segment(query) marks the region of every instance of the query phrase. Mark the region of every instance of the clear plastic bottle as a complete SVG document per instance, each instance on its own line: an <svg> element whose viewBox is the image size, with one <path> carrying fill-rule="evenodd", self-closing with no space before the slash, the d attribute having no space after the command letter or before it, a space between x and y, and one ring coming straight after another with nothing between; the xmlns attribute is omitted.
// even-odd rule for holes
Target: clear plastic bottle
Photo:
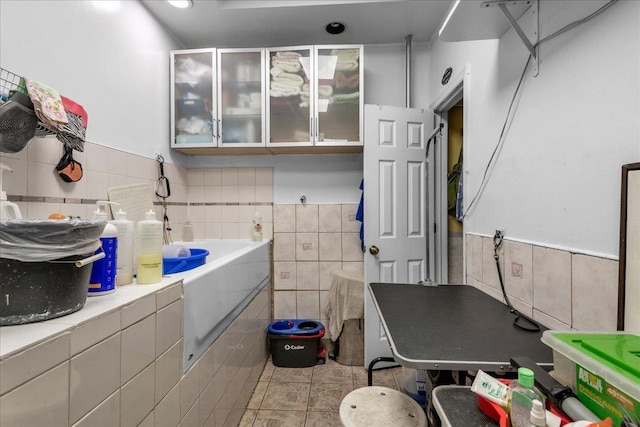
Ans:
<svg viewBox="0 0 640 427"><path fill-rule="evenodd" d="M546 412L543 403L537 399L532 401L532 407L530 415L530 427L546 427Z"/></svg>
<svg viewBox="0 0 640 427"><path fill-rule="evenodd" d="M193 227L191 222L189 218L187 218L187 220L183 225L182 230L182 234L181 238L182 242L192 242L194 238L193 235Z"/></svg>
<svg viewBox="0 0 640 427"><path fill-rule="evenodd" d="M518 369L518 379L511 382L510 387L512 391L511 396L510 415L512 427L530 427L530 418L534 400L539 400L544 405L545 399L541 392L534 387L534 375L533 371L527 368L522 367Z"/></svg>
<svg viewBox="0 0 640 427"><path fill-rule="evenodd" d="M117 266L116 285L121 286L132 283L133 279L133 251L134 225L133 221L127 219L125 212L120 209L115 213L115 219L110 221L117 229L118 242L117 253Z"/></svg>
<svg viewBox="0 0 640 427"><path fill-rule="evenodd" d="M137 222L137 257L136 261L137 271L136 282L139 284L151 284L160 282L162 278L162 259L163 227L162 222L157 220L155 212L151 210L145 213L145 220Z"/></svg>
<svg viewBox="0 0 640 427"><path fill-rule="evenodd" d="M88 289L88 296L105 295L116 291L117 257L117 251L118 241L117 237L118 231L116 227L108 221L100 237L101 247L96 252L104 252L105 256L101 259L94 262L92 266L91 274ZM97 201L97 209L94 213L94 219L107 222L108 220L108 215L106 207L113 202L103 201Z"/></svg>
<svg viewBox="0 0 640 427"><path fill-rule="evenodd" d="M262 218L260 214L256 211L252 222L252 232L251 236L253 241L261 241L263 237L262 226Z"/></svg>

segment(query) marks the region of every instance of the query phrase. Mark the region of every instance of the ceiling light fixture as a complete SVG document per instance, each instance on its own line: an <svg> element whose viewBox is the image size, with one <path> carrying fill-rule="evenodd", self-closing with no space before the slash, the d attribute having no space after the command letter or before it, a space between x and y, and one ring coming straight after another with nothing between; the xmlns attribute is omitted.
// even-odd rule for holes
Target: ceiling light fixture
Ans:
<svg viewBox="0 0 640 427"><path fill-rule="evenodd" d="M440 36L444 30L450 19L454 13L460 2L460 0L456 0L453 5L450 9L438 32L438 36Z"/></svg>
<svg viewBox="0 0 640 427"><path fill-rule="evenodd" d="M189 8L193 6L192 0L166 0L169 4L177 8L184 9Z"/></svg>
<svg viewBox="0 0 640 427"><path fill-rule="evenodd" d="M340 34L345 31L346 27L343 23L336 21L334 22L330 22L330 23L326 25L325 30L330 34L335 35Z"/></svg>

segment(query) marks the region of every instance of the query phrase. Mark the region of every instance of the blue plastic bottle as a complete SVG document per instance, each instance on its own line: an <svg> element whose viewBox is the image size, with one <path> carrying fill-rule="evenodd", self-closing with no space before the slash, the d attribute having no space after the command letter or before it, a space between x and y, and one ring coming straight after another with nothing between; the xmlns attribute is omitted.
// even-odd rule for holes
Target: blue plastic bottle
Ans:
<svg viewBox="0 0 640 427"><path fill-rule="evenodd" d="M95 253L104 252L105 257L93 263L88 291L89 296L103 295L115 292L116 288L117 256L117 240L118 230L116 226L107 222L103 232L100 238L101 246ZM98 208L94 213L94 219L108 221L108 215L106 211L106 206L111 202L103 201L97 201Z"/></svg>

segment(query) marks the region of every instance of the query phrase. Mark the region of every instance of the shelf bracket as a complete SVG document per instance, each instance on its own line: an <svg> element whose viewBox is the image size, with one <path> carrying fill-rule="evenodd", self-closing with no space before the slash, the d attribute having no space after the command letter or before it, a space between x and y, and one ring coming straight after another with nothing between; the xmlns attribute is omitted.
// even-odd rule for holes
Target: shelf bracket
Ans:
<svg viewBox="0 0 640 427"><path fill-rule="evenodd" d="M498 7L510 24L534 59L534 76L537 76L539 72L539 51L538 47L539 35L539 0L491 0L481 3L481 7L487 7L498 6ZM525 2L532 5L532 16L533 38L531 42L507 7L507 4L515 4Z"/></svg>

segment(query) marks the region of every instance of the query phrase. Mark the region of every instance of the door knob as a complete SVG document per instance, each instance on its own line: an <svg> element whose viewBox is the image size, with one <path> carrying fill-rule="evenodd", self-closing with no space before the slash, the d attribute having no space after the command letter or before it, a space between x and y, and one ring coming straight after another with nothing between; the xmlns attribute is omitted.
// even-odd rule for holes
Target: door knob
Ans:
<svg viewBox="0 0 640 427"><path fill-rule="evenodd" d="M379 252L379 248L374 245L372 245L371 247L370 245L369 252L373 255L377 255Z"/></svg>

